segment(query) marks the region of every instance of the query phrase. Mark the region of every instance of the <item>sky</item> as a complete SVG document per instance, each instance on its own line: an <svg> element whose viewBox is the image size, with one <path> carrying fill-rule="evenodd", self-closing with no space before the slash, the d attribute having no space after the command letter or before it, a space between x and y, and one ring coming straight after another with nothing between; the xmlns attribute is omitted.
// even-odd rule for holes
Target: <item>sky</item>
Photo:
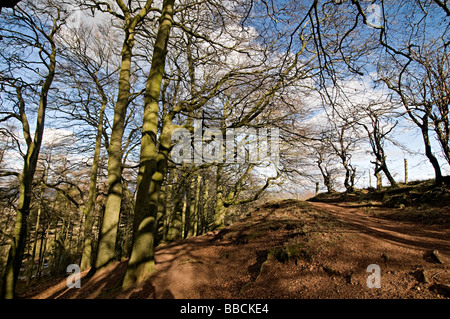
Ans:
<svg viewBox="0 0 450 319"><path fill-rule="evenodd" d="M419 128L407 118L398 118L399 123L397 125L389 136L394 141L402 147L400 147L391 142L387 141L385 149L387 156L387 162L389 170L397 182L404 182L404 159L407 159L408 169L408 181L434 178L434 169L424 153L424 143ZM369 76L365 78L342 83L344 89L348 94L349 101L348 108L352 109L353 105L366 105L371 100L377 100L382 101L388 97L389 91L374 86ZM370 161L374 161L374 157L371 153L370 144L366 138L359 145L359 149L352 156L351 162L357 166L356 188L364 188L368 187L370 181L373 188L376 181L373 175L374 170L374 166ZM450 167L442 154L440 145L432 129L430 127L430 137L432 145L432 149L440 164L444 175L450 175ZM307 121L306 126L318 128L323 127L327 122L327 115L323 109ZM323 103L317 93L309 97L308 103L319 106ZM389 183L382 172L383 181L383 185L389 185ZM362 128L358 132L365 136L366 132ZM403 111L403 107L400 104L398 111ZM324 185L321 185L321 190L325 190ZM343 183L339 186L343 189ZM371 175L369 178L369 170Z"/></svg>
<svg viewBox="0 0 450 319"><path fill-rule="evenodd" d="M419 130L415 128L413 124L405 126L403 122L393 132L394 139L408 149L413 153L408 153L394 145L390 144L387 147L388 158L387 159L388 165L396 180L400 182L404 180L404 158L408 159L409 180L418 180L431 178L435 175L431 165L428 161L424 154L422 141ZM373 166L370 162L372 158L368 153L369 145L366 143L362 150L352 158L352 162L358 166L357 187L365 187L369 186L369 169L373 173ZM353 94L352 97L356 103L363 103L365 99L384 94L378 89L373 89L371 85L366 85L365 80L359 82L349 82L345 84L349 89L353 89L359 85L365 85L365 88L364 93ZM73 133L69 129L62 127L54 127L45 129L44 140L44 145L49 144L60 138L66 137ZM440 152L440 148L432 133L432 143L433 149L441 165L442 170L444 174L450 174L450 168ZM69 23L76 24L81 19L86 22L84 17L79 13L75 12L73 18ZM11 164L15 167L20 168L21 164L17 159L17 155L10 154ZM324 115L318 114L309 120L311 124L318 123L323 123L320 117ZM251 37L255 37L256 28L249 28ZM442 21L435 25L436 28L442 28ZM307 103L321 103L319 100L315 101L312 99ZM374 178L372 175L372 187L375 183ZM228 57L231 61L236 57ZM383 183L387 186L387 180Z"/></svg>

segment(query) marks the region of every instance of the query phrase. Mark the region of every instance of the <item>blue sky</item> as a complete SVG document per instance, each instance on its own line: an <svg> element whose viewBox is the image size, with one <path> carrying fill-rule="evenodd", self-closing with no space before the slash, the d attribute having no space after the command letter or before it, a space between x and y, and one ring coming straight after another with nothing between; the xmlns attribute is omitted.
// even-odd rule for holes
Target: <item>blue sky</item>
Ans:
<svg viewBox="0 0 450 319"><path fill-rule="evenodd" d="M403 181L404 177L403 159L407 157L409 166L409 180L432 178L434 176L434 172L430 163L424 155L423 147L423 143L420 133L411 122L405 129L405 125L400 125L394 130L393 135L398 142L415 153L410 154L393 145L387 145L388 163L389 167L394 176L397 181ZM406 25L402 25L402 16L407 16L411 3L405 2L396 7L394 2L385 2L387 12L390 16L389 20L390 26L388 30L388 38L391 44L401 44L403 40L402 36L407 36L411 29ZM435 5L428 8L430 13L426 18L426 29L422 36L416 38L415 41L419 44L433 40L431 39L444 33L448 40L447 31L449 20ZM359 176L357 186L366 188L369 184L369 168L373 173L373 166L370 162L371 156L365 151L369 149L368 143L366 143L366 148L354 156L353 161L358 167ZM281 23L278 30L271 30L283 32L295 27L294 23L288 26L282 24L289 22L288 18L295 15L297 12L281 11L275 18L280 19ZM450 170L449 166L441 154L440 147L433 135L431 133L434 153L438 157L442 170L444 174L450 174ZM56 127L48 122L54 129L47 129L44 136L47 141L50 141L62 133L66 134L65 127ZM374 30L361 24L357 36L361 38L369 34ZM418 21L423 18L419 10L411 21ZM263 25L253 21L248 23L257 30ZM284 6L289 1L274 1L279 8ZM304 8L309 8L310 2L303 2L300 4ZM360 1L366 9L371 3L367 1ZM300 12L297 17L299 22L304 16L305 12ZM375 70L375 66L367 66L367 70L372 72ZM274 21L268 20L267 24L276 25ZM365 94L380 94L374 90L373 93L369 91ZM75 15L74 20L79 19L80 15ZM259 3L261 9L263 9L262 3ZM374 183L374 179L372 176L372 187ZM293 50L297 44L299 43L294 43ZM400 15L394 15L397 11ZM381 2L375 1L376 4ZM34 124L30 119L32 125Z"/></svg>

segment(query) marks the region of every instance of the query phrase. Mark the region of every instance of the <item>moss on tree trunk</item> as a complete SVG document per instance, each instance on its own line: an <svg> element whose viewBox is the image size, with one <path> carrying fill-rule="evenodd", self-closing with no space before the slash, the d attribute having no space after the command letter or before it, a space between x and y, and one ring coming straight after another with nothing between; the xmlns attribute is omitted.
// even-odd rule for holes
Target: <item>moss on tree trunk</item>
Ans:
<svg viewBox="0 0 450 319"><path fill-rule="evenodd" d="M162 124L162 131L160 136L159 151L157 147L157 139L159 104L159 99L167 52L167 46L173 21L173 12L174 0L165 0L164 2L153 53L151 69L148 77L144 99L144 110L141 145L139 174L137 180L137 190L135 212L133 244L132 250L122 287L125 289L148 278L155 271L154 249L159 192L166 173L169 150L171 142L172 124L170 116L166 116Z"/></svg>

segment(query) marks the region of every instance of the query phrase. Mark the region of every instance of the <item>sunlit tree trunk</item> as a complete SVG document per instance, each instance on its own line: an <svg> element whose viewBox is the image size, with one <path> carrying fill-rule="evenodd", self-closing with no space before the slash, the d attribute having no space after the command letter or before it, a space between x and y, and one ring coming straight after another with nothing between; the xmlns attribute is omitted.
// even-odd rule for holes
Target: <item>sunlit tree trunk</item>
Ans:
<svg viewBox="0 0 450 319"><path fill-rule="evenodd" d="M130 95L130 71L131 65L132 47L134 43L134 30L126 30L127 35L122 48L122 60L119 81L119 91L117 101L114 110L114 117L108 152L109 156L108 161L108 191L104 215L100 232L97 256L95 266L97 270L106 266L115 259L115 247L122 195L122 183L121 179L122 173L122 141L124 130L124 123Z"/></svg>
<svg viewBox="0 0 450 319"><path fill-rule="evenodd" d="M173 180L169 181L174 184L169 186L171 191L167 194L169 199L167 202L166 212L170 218L168 224L166 240L171 241L178 239L182 236L181 232L183 224L182 217L182 211L181 206L182 200L181 196L178 196L178 188L174 185L178 185L182 178L180 178L181 172L174 172Z"/></svg>
<svg viewBox="0 0 450 319"><path fill-rule="evenodd" d="M93 235L92 230L94 222L94 209L97 190L97 180L100 157L101 146L101 142L103 131L103 118L107 102L107 98L103 91L98 87L102 92L102 104L100 110L97 129L95 147L92 166L90 174L90 179L88 201L84 210L85 217L84 234L84 238L82 250L82 255L80 265L80 270L83 271L91 267Z"/></svg>
<svg viewBox="0 0 450 319"><path fill-rule="evenodd" d="M41 88L39 104L37 112L34 138L31 137L29 124L25 112L25 101L22 96L21 88L17 88L17 95L24 137L27 143L27 147L22 171L19 177L19 194L18 205L16 211L16 220L5 269L0 297L9 299L14 297L14 291L21 266L25 247L25 242L27 234L27 229L32 193L32 183L43 138L48 94L55 75L56 63L56 45L51 41L51 53L49 54L48 73ZM52 39L53 35L48 38Z"/></svg>
<svg viewBox="0 0 450 319"><path fill-rule="evenodd" d="M144 109L139 172L137 180L137 189L132 250L122 288L127 288L134 283L138 283L148 278L155 271L154 249L159 192L167 171L167 163L171 143L172 119L168 116L163 120L159 146L157 151L157 140L159 101L167 51L167 46L173 21L174 0L164 0L163 8L159 23L158 31L154 48L151 67L144 97Z"/></svg>
<svg viewBox="0 0 450 319"><path fill-rule="evenodd" d="M108 152L109 157L108 162L108 191L104 214L100 231L95 268L97 270L106 266L115 260L115 247L121 206L122 192L122 142L125 126L125 121L128 105L130 101L131 91L130 77L131 73L132 50L135 43L135 30L137 26L147 14L153 1L148 0L136 16L132 18L130 11L121 0L116 2L123 12L125 21L124 31L126 31L121 53L121 64L119 76L119 82L118 95L114 111L114 117Z"/></svg>
<svg viewBox="0 0 450 319"><path fill-rule="evenodd" d="M39 253L38 262L37 273L37 277L41 277L42 271L44 264L46 250L48 239L48 234L49 228L47 227L43 232L41 239L41 243Z"/></svg>
<svg viewBox="0 0 450 319"><path fill-rule="evenodd" d="M219 229L223 227L224 225L225 216L226 208L224 204L224 200L223 179L223 165L219 164L217 167L216 178L216 189L214 217L213 229Z"/></svg>
<svg viewBox="0 0 450 319"><path fill-rule="evenodd" d="M191 212L192 212L193 219L192 224L193 231L193 235L196 236L199 234L199 222L200 224L199 207L200 195L201 183L202 179L200 174L197 174L196 180L194 182L194 190L195 198L193 203L191 203L192 208Z"/></svg>
<svg viewBox="0 0 450 319"><path fill-rule="evenodd" d="M425 148L425 153L428 159L432 165L435 173L435 184L439 186L443 184L443 178L439 162L433 153L432 150L429 137L428 120L428 116L426 115L425 114L422 120L422 124L418 126L420 127ZM415 123L418 124L418 122Z"/></svg>
<svg viewBox="0 0 450 319"><path fill-rule="evenodd" d="M35 236L33 244L30 262L30 264L26 278L27 282L27 286L28 285L30 284L33 272L36 250L38 239L39 228L40 224L41 208L41 203L39 203L35 227Z"/></svg>

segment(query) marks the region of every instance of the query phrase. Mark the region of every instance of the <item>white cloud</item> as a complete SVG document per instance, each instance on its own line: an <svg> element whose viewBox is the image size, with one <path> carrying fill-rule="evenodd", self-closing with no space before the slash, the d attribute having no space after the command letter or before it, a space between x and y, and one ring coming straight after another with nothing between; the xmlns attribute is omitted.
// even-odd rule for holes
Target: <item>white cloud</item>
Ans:
<svg viewBox="0 0 450 319"><path fill-rule="evenodd" d="M69 130L65 129L53 128L46 128L44 134L42 144L42 146L48 147L60 145L70 143L68 144L73 144L75 141L75 136L73 132Z"/></svg>

